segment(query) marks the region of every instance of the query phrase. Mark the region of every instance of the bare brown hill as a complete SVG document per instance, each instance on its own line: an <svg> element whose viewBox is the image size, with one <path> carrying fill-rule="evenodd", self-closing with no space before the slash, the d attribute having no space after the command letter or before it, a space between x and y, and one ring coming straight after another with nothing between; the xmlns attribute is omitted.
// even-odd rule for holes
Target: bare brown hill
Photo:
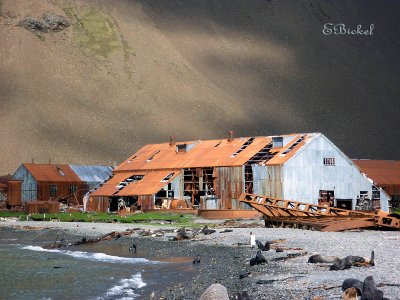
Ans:
<svg viewBox="0 0 400 300"><path fill-rule="evenodd" d="M11 172L23 161L46 162L50 159L59 163L110 164L121 161L144 144L166 141L171 133L179 140L225 137L230 129L243 136L322 131L351 157L400 159L400 138L398 120L400 113L398 74L400 68L398 19L400 7L396 1L219 1L171 0L167 1L55 0L21 1L1 0L0 5L0 142L0 173ZM72 25L58 32L35 33L17 25L28 16L42 20L44 13L64 16ZM343 23L352 28L360 24L367 30L374 23L373 35L323 35L322 30L325 23Z"/></svg>

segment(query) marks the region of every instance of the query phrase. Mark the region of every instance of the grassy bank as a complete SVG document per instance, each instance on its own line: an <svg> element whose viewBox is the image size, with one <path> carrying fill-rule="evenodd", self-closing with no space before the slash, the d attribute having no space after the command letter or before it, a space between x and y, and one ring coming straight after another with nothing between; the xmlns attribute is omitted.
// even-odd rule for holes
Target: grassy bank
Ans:
<svg viewBox="0 0 400 300"><path fill-rule="evenodd" d="M110 213L85 213L81 212L61 213L49 214L51 213L26 215L26 213L16 212L0 212L0 217L7 218L13 217L22 220L45 221L75 222L90 222L121 223L134 223L138 222L145 223L149 223L156 222L180 224L183 226L191 226L195 218L191 215L180 214L172 213L156 213L152 212L146 213L130 214L125 216L121 216Z"/></svg>

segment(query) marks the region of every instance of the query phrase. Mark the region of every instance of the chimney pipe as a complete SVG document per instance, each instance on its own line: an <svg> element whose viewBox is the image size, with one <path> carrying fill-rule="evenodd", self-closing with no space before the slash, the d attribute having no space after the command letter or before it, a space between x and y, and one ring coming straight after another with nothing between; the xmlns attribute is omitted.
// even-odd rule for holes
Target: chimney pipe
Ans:
<svg viewBox="0 0 400 300"><path fill-rule="evenodd" d="M172 146L176 145L175 144L175 138L172 134L170 137L170 141L169 145Z"/></svg>
<svg viewBox="0 0 400 300"><path fill-rule="evenodd" d="M229 132L229 137L228 142L229 142L233 141L234 137L234 133L231 129Z"/></svg>
<svg viewBox="0 0 400 300"><path fill-rule="evenodd" d="M49 159L49 164L51 164L51 159Z"/></svg>
<svg viewBox="0 0 400 300"><path fill-rule="evenodd" d="M32 164L34 164L34 159L32 157Z"/></svg>

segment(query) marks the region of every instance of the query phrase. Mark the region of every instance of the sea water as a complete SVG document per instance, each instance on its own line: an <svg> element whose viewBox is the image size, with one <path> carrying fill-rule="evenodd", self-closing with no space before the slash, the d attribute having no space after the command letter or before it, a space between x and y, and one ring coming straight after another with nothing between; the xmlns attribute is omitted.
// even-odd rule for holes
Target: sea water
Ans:
<svg viewBox="0 0 400 300"><path fill-rule="evenodd" d="M175 259L173 263L152 258L141 257L126 250L126 246L115 242L107 242L56 249L45 249L41 246L55 242L51 238L55 235L44 232L28 231L0 228L0 299L148 299L151 294L159 296L162 291L174 283L190 279L195 271L186 260Z"/></svg>

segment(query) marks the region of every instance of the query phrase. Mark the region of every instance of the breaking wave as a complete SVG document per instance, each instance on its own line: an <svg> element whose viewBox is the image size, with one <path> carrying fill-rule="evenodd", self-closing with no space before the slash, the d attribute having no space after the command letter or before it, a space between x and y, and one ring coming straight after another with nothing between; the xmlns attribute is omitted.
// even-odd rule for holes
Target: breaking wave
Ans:
<svg viewBox="0 0 400 300"><path fill-rule="evenodd" d="M139 263L154 264L160 263L156 261L151 261L147 259L143 258L131 258L123 257L108 255L104 253L95 253L80 251L61 250L57 249L45 249L39 246L26 246L21 248L33 251L47 252L54 253L58 253L74 257L80 259L85 259L94 261L98 261L112 263L126 263L135 264Z"/></svg>
<svg viewBox="0 0 400 300"><path fill-rule="evenodd" d="M105 296L98 299L105 299L118 297L118 299L132 299L136 297L134 296L138 296L134 291L143 287L147 285L143 281L141 276L141 272L136 274L132 275L132 277L127 279L121 279L116 285L109 289L107 291Z"/></svg>

